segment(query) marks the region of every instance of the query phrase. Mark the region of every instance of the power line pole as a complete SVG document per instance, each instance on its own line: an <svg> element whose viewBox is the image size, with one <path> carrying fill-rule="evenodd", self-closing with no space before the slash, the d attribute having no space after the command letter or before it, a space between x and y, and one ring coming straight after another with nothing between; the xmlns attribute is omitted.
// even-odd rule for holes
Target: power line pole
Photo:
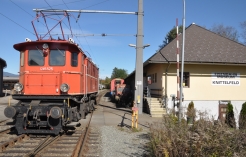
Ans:
<svg viewBox="0 0 246 157"><path fill-rule="evenodd" d="M139 0L138 3L138 18L137 29L136 54L136 64L135 81L135 97L134 99L139 109L139 114L142 114L143 106L143 0Z"/></svg>
<svg viewBox="0 0 246 157"><path fill-rule="evenodd" d="M184 65L184 56L185 40L185 0L183 0L183 37L182 52L182 57L181 61L182 59L181 66L181 81L180 92L179 111L179 122L181 122L182 114L183 111L181 110L183 110L182 101L184 95L183 94L183 81Z"/></svg>

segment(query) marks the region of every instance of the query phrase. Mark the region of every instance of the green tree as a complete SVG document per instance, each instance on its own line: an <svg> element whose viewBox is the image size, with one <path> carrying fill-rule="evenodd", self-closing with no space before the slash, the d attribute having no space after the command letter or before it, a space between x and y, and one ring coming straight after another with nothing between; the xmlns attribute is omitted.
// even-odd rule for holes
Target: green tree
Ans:
<svg viewBox="0 0 246 157"><path fill-rule="evenodd" d="M246 129L246 103L245 101L242 105L242 106L239 117L239 129Z"/></svg>
<svg viewBox="0 0 246 157"><path fill-rule="evenodd" d="M109 89L110 88L110 84L111 80L110 78L106 77L104 81L105 88Z"/></svg>
<svg viewBox="0 0 246 157"><path fill-rule="evenodd" d="M229 126L233 128L236 128L236 124L234 115L233 106L230 102L227 104L227 109L225 123Z"/></svg>
<svg viewBox="0 0 246 157"><path fill-rule="evenodd" d="M234 27L230 26L225 26L222 24L214 24L210 30L213 32L222 36L230 39L237 42L239 41L238 39L239 37L238 32Z"/></svg>
<svg viewBox="0 0 246 157"><path fill-rule="evenodd" d="M119 69L115 67L113 70L111 77L111 80L115 78L119 78L124 79L128 76L127 70L123 69Z"/></svg>
<svg viewBox="0 0 246 157"><path fill-rule="evenodd" d="M164 47L170 42L177 37L177 31L176 27L173 27L166 35L165 40L162 41L164 42L160 45L159 46L160 49ZM177 28L179 29L179 33L182 33L183 31L183 26L181 25Z"/></svg>

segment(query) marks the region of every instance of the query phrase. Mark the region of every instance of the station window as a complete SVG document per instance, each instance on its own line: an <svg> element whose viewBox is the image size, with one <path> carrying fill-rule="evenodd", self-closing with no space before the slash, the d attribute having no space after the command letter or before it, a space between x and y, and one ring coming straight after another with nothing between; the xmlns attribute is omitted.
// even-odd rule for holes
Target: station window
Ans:
<svg viewBox="0 0 246 157"><path fill-rule="evenodd" d="M154 76L154 81L152 81L156 83L157 81L157 73L155 73Z"/></svg>
<svg viewBox="0 0 246 157"><path fill-rule="evenodd" d="M148 84L152 84L151 77L151 76L150 74L147 78L147 80Z"/></svg>
<svg viewBox="0 0 246 157"><path fill-rule="evenodd" d="M148 84L157 83L157 73L149 75L148 76L147 78Z"/></svg>
<svg viewBox="0 0 246 157"><path fill-rule="evenodd" d="M54 66L61 66L65 65L65 50L52 50L50 51L49 60L49 65Z"/></svg>
<svg viewBox="0 0 246 157"><path fill-rule="evenodd" d="M44 60L43 53L38 50L29 50L28 55L28 65L31 66L43 66L44 64Z"/></svg>
<svg viewBox="0 0 246 157"><path fill-rule="evenodd" d="M190 86L190 73L188 72L184 72L183 75L183 87L189 88ZM181 73L179 73L180 79L181 77ZM181 81L180 80L180 82L181 82Z"/></svg>

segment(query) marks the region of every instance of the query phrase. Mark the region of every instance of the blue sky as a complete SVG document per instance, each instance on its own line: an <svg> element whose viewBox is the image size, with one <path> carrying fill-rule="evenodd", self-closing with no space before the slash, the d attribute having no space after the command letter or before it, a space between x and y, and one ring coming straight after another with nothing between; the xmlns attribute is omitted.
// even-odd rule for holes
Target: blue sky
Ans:
<svg viewBox="0 0 246 157"><path fill-rule="evenodd" d="M100 70L100 78L110 77L114 67L127 70L129 74L135 69L136 51L134 48L127 46L130 44L136 44L136 37L133 35L137 33L137 15L131 15L109 14L91 13L82 13L77 24L75 19L71 18L71 23L74 33L83 35L74 39L84 51L87 51L93 60L98 66ZM14 44L24 42L26 37L32 40L36 40L31 23L36 13L32 10L37 8L50 9L50 6L55 9L64 9L77 10L81 9L88 10L123 11L137 12L138 6L138 0L0 0L0 16L1 26L0 33L0 44L1 46L0 57L7 61L7 67L3 71L18 74L19 70L19 53L13 47ZM183 9L183 0L144 0L144 44L150 44L150 47L144 48L143 61L144 61L154 54L164 39L166 35L176 24L176 18L178 18L179 24L182 25ZM186 27L193 23L210 29L215 24L222 24L226 26L231 26L237 29L239 33L241 32L240 23L246 20L246 0L186 0ZM43 26L39 23L37 27L41 32ZM104 37L98 35L104 33L109 35ZM73 15L77 17L78 13Z"/></svg>

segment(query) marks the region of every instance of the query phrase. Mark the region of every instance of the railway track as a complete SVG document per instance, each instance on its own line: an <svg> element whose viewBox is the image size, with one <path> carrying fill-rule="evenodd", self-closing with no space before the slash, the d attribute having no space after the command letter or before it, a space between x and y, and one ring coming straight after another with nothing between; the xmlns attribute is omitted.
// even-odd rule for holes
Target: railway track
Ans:
<svg viewBox="0 0 246 157"><path fill-rule="evenodd" d="M82 148L81 148L79 156L82 157L96 157L101 156L101 152L102 152L100 145L101 145L100 131L99 128L95 127L92 127L88 126L86 131L84 140ZM97 102L99 103L101 99L109 90L104 90L100 92L97 98Z"/></svg>
<svg viewBox="0 0 246 157"><path fill-rule="evenodd" d="M86 125L82 125L78 127L74 130L64 133L54 137L52 136L37 136L31 135L29 136L25 134L18 136L14 133L10 134L11 128L2 132L2 137L0 131L0 156L3 157L11 156L20 157L52 157L57 156L82 157L80 156L87 157L93 157L100 156L100 133L99 129L94 127L92 128L90 127L90 123L93 115L93 111L92 113L87 115L88 121ZM98 103L102 96L107 92L104 91L98 94ZM3 138L1 142L1 137ZM1 120L0 123L1 126Z"/></svg>

